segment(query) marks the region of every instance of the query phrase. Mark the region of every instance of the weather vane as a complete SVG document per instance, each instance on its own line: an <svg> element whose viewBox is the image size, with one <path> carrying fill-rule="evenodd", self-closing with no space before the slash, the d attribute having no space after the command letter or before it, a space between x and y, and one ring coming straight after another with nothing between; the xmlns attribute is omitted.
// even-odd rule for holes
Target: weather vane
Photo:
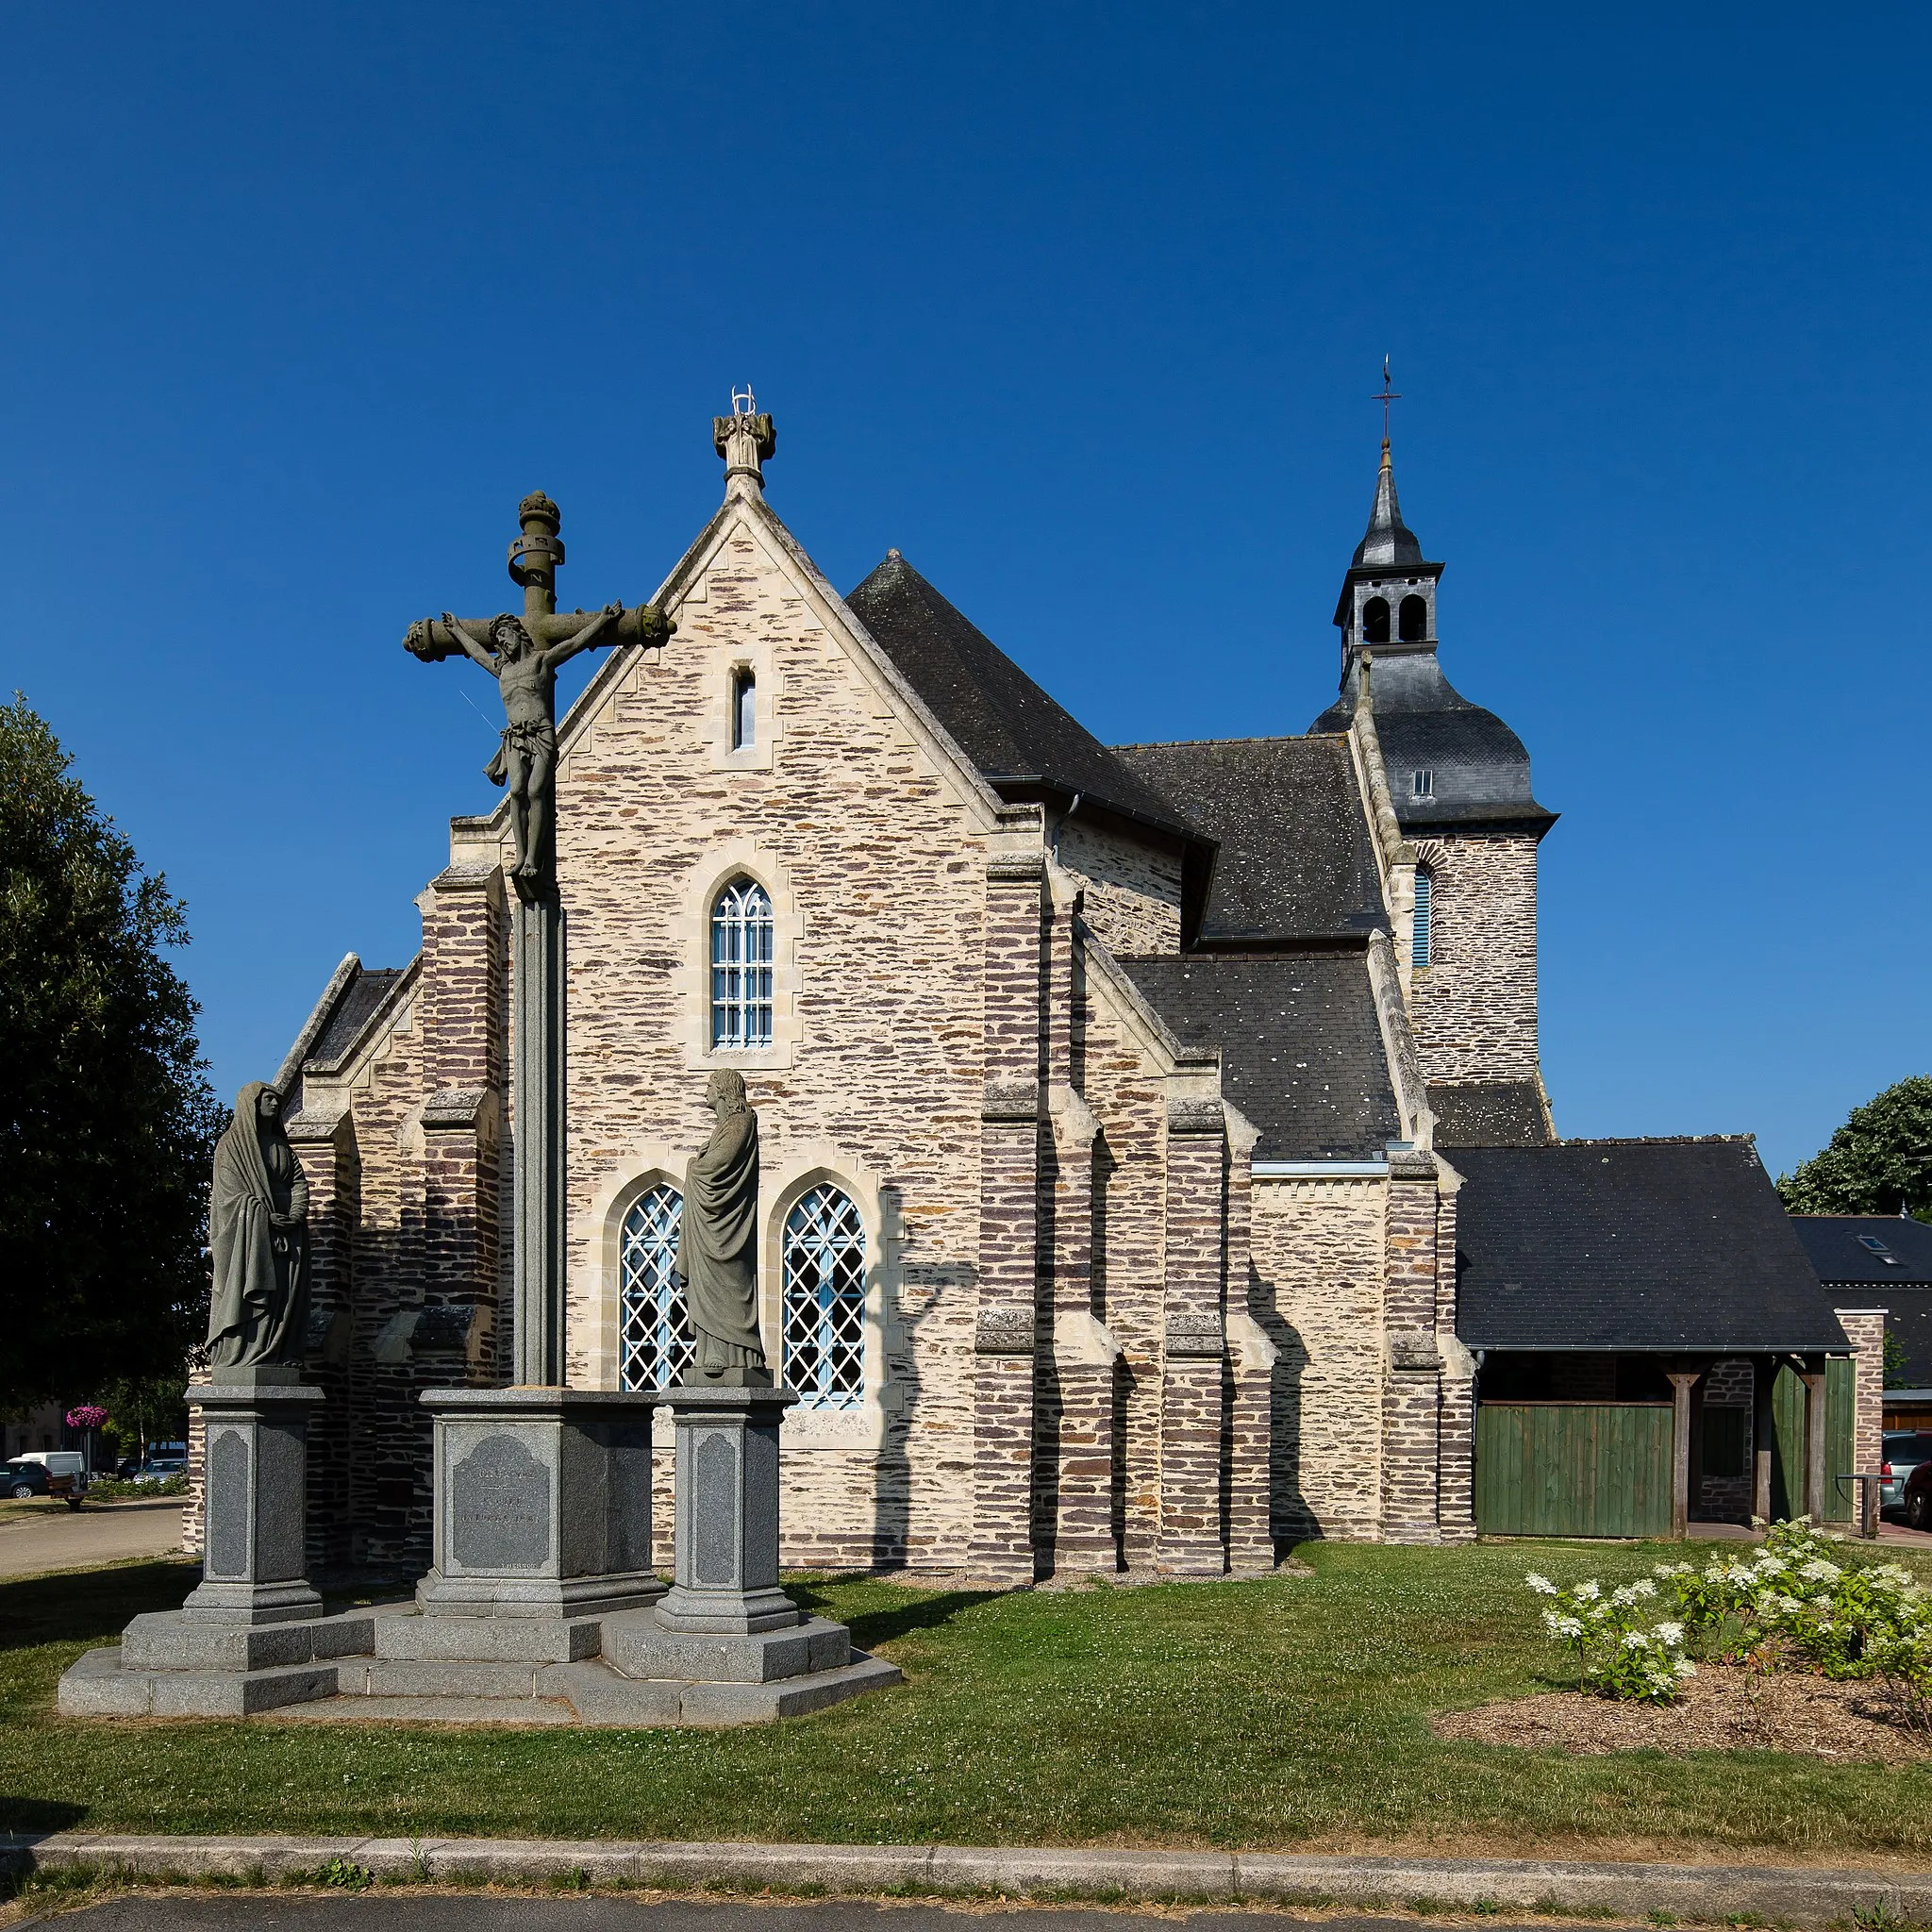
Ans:
<svg viewBox="0 0 1932 1932"><path fill-rule="evenodd" d="M1401 393L1392 391L1390 373L1390 358L1385 354L1383 374L1384 377L1382 389L1372 399L1381 401L1384 411L1384 441L1388 442L1390 436L1390 407L1392 401L1401 399Z"/></svg>
<svg viewBox="0 0 1932 1932"><path fill-rule="evenodd" d="M748 384L741 391L734 387L731 397L732 410L735 416L750 415L756 413L755 398L751 388Z"/></svg>

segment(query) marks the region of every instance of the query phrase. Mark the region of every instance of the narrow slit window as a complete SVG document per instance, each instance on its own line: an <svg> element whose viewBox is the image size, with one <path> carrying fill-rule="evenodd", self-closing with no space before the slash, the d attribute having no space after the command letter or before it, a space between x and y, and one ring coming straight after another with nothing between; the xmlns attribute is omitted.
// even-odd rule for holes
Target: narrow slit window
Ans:
<svg viewBox="0 0 1932 1932"><path fill-rule="evenodd" d="M1419 866L1415 873L1411 950L1411 962L1414 967L1428 967L1432 962L1433 923L1433 882L1431 873Z"/></svg>
<svg viewBox="0 0 1932 1932"><path fill-rule="evenodd" d="M752 747L756 741L756 675L750 668L740 666L731 673L731 742L733 751Z"/></svg>
<svg viewBox="0 0 1932 1932"><path fill-rule="evenodd" d="M1434 798L1433 771L1427 768L1417 768L1411 772L1411 796L1415 799L1429 799Z"/></svg>
<svg viewBox="0 0 1932 1932"><path fill-rule="evenodd" d="M769 1047L773 1042L774 978L774 923L771 898L755 880L741 877L726 887L714 903L711 917L711 1042L714 1049L746 1050Z"/></svg>

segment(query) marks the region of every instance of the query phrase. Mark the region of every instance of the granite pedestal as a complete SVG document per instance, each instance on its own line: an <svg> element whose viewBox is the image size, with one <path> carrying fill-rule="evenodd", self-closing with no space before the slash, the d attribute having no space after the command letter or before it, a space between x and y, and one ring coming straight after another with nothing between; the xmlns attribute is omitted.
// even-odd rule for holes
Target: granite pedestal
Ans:
<svg viewBox="0 0 1932 1932"><path fill-rule="evenodd" d="M218 1380L191 1391L205 1424L204 1581L187 1597L181 1615L199 1623L253 1625L313 1618L321 1613L321 1598L306 1578L306 1494L308 1418L324 1398L322 1391L302 1385L294 1366L264 1365L217 1371Z"/></svg>
<svg viewBox="0 0 1932 1932"><path fill-rule="evenodd" d="M433 1566L418 1586L417 1603L425 1621L490 1618L564 1624L591 1622L616 1611L650 1606L665 1593L651 1567L651 1410L659 1398L652 1393L513 1388L428 1391L422 1397L434 1421ZM554 1655L555 1638L531 1632L543 1657Z"/></svg>

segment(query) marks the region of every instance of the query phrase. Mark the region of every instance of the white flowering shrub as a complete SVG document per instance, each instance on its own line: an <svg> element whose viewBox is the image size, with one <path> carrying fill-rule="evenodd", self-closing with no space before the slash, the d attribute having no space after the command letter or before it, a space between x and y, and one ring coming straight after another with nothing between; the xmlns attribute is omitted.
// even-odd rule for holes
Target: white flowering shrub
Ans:
<svg viewBox="0 0 1932 1932"><path fill-rule="evenodd" d="M1897 1644L1932 1621L1932 1597L1897 1563L1856 1567L1844 1561L1842 1546L1803 1519L1771 1525L1763 1547L1746 1558L1721 1555L1700 1570L1688 1563L1657 1566L1654 1574L1704 1653L1769 1669L1787 1664L1802 1665L1831 1678L1861 1678L1886 1669L1885 1656L1905 1658Z"/></svg>
<svg viewBox="0 0 1932 1932"><path fill-rule="evenodd" d="M1534 1572L1524 1578L1529 1589L1546 1600L1541 1618L1548 1636L1571 1648L1577 1663L1580 1688L1609 1698L1664 1703L1674 1700L1696 1668L1684 1652L1685 1627L1678 1620L1644 1621L1659 1593L1657 1583L1644 1578L1607 1591L1591 1579L1565 1590Z"/></svg>

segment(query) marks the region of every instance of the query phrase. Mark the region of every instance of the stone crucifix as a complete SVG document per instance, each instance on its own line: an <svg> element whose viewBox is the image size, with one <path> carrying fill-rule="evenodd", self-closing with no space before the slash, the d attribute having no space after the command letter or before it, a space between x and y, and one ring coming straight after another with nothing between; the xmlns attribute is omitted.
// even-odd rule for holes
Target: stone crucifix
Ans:
<svg viewBox="0 0 1932 1932"><path fill-rule="evenodd" d="M595 614L556 612L556 575L565 557L558 507L541 491L525 497L518 507L523 534L508 548L508 575L525 591L524 615L503 613L488 619L459 619L448 613L410 625L404 647L425 662L464 655L496 678L508 716L499 749L485 774L509 791L516 850L512 873L519 895L527 903L548 900L555 892L556 670L581 651L635 641L661 645L675 628L654 605L626 609L615 602Z"/></svg>
<svg viewBox="0 0 1932 1932"><path fill-rule="evenodd" d="M524 614L461 620L448 613L411 625L404 647L425 662L464 655L495 676L505 705L507 723L487 775L509 789L516 842L512 923L514 1188L512 1381L522 1387L557 1388L564 1382L566 1119L565 913L557 890L555 674L560 664L583 650L625 642L664 643L675 627L655 605L560 614L555 609L556 573L564 560L558 507L539 491L519 505L522 534L508 548L508 573L525 592Z"/></svg>

